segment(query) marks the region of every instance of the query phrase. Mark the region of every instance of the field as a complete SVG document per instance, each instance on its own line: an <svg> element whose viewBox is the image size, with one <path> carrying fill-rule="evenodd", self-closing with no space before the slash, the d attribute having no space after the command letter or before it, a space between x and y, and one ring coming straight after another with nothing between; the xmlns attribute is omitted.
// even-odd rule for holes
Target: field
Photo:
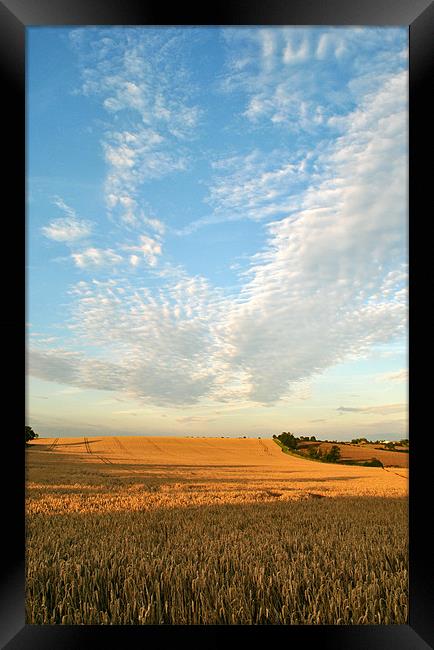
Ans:
<svg viewBox="0 0 434 650"><path fill-rule="evenodd" d="M392 451L382 448L382 446L377 444L366 444L362 445L342 444L337 443L341 454L341 461L368 461L374 457L381 461L385 467L408 468L409 464L409 454L402 451ZM302 442L300 451L307 454L311 446L317 447L318 445L323 453L327 453L333 445L330 443L324 443L319 444L314 442Z"/></svg>
<svg viewBox="0 0 434 650"><path fill-rule="evenodd" d="M27 450L27 582L26 623L89 624L382 624L407 622L407 502L408 484L406 467L398 470L324 464L284 454L271 439L109 437L105 438L38 439Z"/></svg>

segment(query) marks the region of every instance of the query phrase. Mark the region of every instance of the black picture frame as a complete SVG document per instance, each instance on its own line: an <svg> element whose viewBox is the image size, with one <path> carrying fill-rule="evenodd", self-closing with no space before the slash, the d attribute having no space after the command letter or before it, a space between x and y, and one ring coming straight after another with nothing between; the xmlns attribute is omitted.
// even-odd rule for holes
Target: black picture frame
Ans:
<svg viewBox="0 0 434 650"><path fill-rule="evenodd" d="M3 308L0 323L6 360L3 366L4 384L3 479L3 547L0 589L0 645L8 649L83 649L99 643L111 647L168 647L185 643L209 648L228 643L249 645L254 643L305 644L336 650L402 649L415 650L434 647L434 556L429 526L432 510L431 467L433 454L428 448L425 433L430 433L428 406L432 401L430 381L420 377L420 370L427 362L428 328L432 323L429 313L417 320L415 313L431 296L426 282L432 278L430 240L427 230L431 217L427 195L432 176L430 160L432 100L430 96L433 69L434 5L428 0L326 0L270 0L263 2L241 0L233 4L218 2L211 5L165 6L161 3L131 0L94 0L69 2L65 0L0 0L0 66L3 84L3 122L4 198L10 198L8 210L3 209ZM39 25L104 25L368 25L408 26L410 39L409 133L410 171L409 198L410 304L409 335L409 404L411 449L410 458L410 506L409 513L410 551L409 625L389 626L47 626L24 625L24 564L25 542L24 508L25 466L19 415L25 413L25 230L25 35L27 27Z"/></svg>

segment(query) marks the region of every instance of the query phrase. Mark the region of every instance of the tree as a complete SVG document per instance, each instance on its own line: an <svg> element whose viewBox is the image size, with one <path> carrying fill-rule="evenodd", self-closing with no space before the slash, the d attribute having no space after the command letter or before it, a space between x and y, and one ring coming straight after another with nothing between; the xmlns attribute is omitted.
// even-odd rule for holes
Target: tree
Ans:
<svg viewBox="0 0 434 650"><path fill-rule="evenodd" d="M321 459L322 457L322 451L320 447L310 446L308 452L309 456L312 458Z"/></svg>
<svg viewBox="0 0 434 650"><path fill-rule="evenodd" d="M31 440L38 438L38 434L34 432L32 428L31 427L26 425L25 428L25 440L26 444Z"/></svg>
<svg viewBox="0 0 434 650"><path fill-rule="evenodd" d="M315 436L311 436L310 439L310 441L316 441L316 437Z"/></svg>
<svg viewBox="0 0 434 650"><path fill-rule="evenodd" d="M341 456L339 446L335 445L333 445L330 450L325 456L324 459L328 462L333 462L331 463L337 462L340 458Z"/></svg>
<svg viewBox="0 0 434 650"><path fill-rule="evenodd" d="M295 449L297 446L297 442L295 438L291 433L284 432L278 436L278 438L282 443L285 446L291 449Z"/></svg>

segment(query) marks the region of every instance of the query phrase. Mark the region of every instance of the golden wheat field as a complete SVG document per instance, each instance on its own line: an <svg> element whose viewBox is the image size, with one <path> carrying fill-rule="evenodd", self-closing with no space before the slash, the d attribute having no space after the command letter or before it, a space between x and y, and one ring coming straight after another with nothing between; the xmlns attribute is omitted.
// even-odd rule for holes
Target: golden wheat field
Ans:
<svg viewBox="0 0 434 650"><path fill-rule="evenodd" d="M407 469L359 467L320 463L286 454L271 439L143 437L38 438L26 450L26 572L26 623L45 624L382 624L407 622L408 484Z"/></svg>

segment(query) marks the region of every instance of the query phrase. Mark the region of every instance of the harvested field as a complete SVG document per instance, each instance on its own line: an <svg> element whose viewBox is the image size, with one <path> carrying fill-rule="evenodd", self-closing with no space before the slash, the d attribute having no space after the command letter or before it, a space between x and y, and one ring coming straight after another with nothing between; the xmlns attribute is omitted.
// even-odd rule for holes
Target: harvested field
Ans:
<svg viewBox="0 0 434 650"><path fill-rule="evenodd" d="M284 454L272 440L261 439L94 437L90 438L37 439L27 450L27 578L26 623L42 624L401 624L407 622L407 562L408 542L406 469L399 470L400 475L382 469L323 464Z"/></svg>
<svg viewBox="0 0 434 650"><path fill-rule="evenodd" d="M333 443L324 443L319 444L314 442L303 442L300 452L308 454L308 448L312 446L316 447L319 446L324 454L335 444L339 447L341 455L341 460L364 461L370 460L374 457L381 461L385 467L409 468L409 454L401 452L384 449L378 445L370 444L360 446L356 445Z"/></svg>
<svg viewBox="0 0 434 650"><path fill-rule="evenodd" d="M341 455L342 460L368 460L374 457L381 461L385 467L409 468L409 453L404 453L391 451L379 448L379 446L374 444L361 446L353 445L340 445Z"/></svg>

